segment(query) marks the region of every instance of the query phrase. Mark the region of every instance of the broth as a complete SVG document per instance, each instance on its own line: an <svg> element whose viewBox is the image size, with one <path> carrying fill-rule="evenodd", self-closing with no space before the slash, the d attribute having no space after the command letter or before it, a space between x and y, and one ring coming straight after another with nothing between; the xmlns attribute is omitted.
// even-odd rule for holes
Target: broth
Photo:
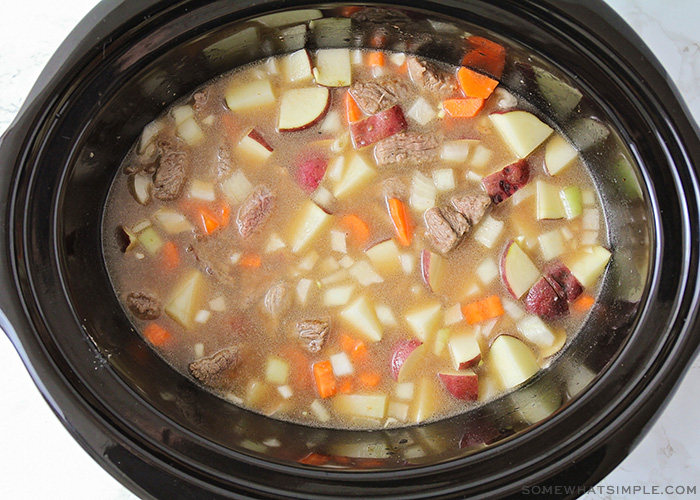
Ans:
<svg viewBox="0 0 700 500"><path fill-rule="evenodd" d="M600 202L584 164L565 139L527 110L525 104L484 75L395 53L326 49L310 53L304 50L241 68L205 85L150 124L126 159L112 188L104 217L104 255L115 289L145 340L175 369L233 403L270 416L316 426L367 428L410 425L464 412L515 387L546 367L580 328L596 297L599 279L610 257Z"/></svg>

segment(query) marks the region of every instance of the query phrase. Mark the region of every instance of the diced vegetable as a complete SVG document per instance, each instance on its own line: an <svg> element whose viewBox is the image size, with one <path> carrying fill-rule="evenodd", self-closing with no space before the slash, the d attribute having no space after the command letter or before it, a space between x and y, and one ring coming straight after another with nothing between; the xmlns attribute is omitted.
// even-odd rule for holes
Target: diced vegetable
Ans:
<svg viewBox="0 0 700 500"><path fill-rule="evenodd" d="M413 402L410 406L409 415L409 419L416 424L424 421L435 415L439 407L438 393L440 394L439 388L435 382L428 378L423 378L418 384Z"/></svg>
<svg viewBox="0 0 700 500"><path fill-rule="evenodd" d="M348 124L350 124L358 121L363 118L363 114L350 92L346 92L345 96L346 114L346 119Z"/></svg>
<svg viewBox="0 0 700 500"><path fill-rule="evenodd" d="M433 346L433 353L437 356L441 356L446 347L447 347L451 332L449 328L441 328L436 332L435 339ZM460 312L460 321L461 319L461 309Z"/></svg>
<svg viewBox="0 0 700 500"><path fill-rule="evenodd" d="M411 207L418 212L422 213L435 206L437 192L433 180L417 170L414 173L412 180L410 198L409 202Z"/></svg>
<svg viewBox="0 0 700 500"><path fill-rule="evenodd" d="M303 82L312 79L312 70L310 57L306 49L302 49L285 56L281 61L282 71L287 81L292 82Z"/></svg>
<svg viewBox="0 0 700 500"><path fill-rule="evenodd" d="M228 89L225 95L225 100L230 110L240 112L260 108L274 104L277 101L269 79L260 79L242 85L237 82Z"/></svg>
<svg viewBox="0 0 700 500"><path fill-rule="evenodd" d="M530 167L527 160L522 159L505 167L501 170L489 175L482 180L482 186L486 192L491 197L492 203L496 205L504 201L528 183L530 176Z"/></svg>
<svg viewBox="0 0 700 500"><path fill-rule="evenodd" d="M582 313L586 312L591 309L595 302L595 299L591 295L583 294L571 304L571 310L578 313Z"/></svg>
<svg viewBox="0 0 700 500"><path fill-rule="evenodd" d="M493 341L489 354L489 361L490 367L499 379L503 388L508 389L516 386L528 379L539 370L539 366L531 349L525 344L517 338L507 335L500 335Z"/></svg>
<svg viewBox="0 0 700 500"><path fill-rule="evenodd" d="M236 152L259 162L262 162L268 159L272 154L274 149L270 145L257 130L254 128L247 131L239 142L236 148Z"/></svg>
<svg viewBox="0 0 700 500"><path fill-rule="evenodd" d="M324 292L323 299L323 304L328 307L335 307L344 305L348 303L354 291L355 287L351 285L346 286L341 286L328 289Z"/></svg>
<svg viewBox="0 0 700 500"><path fill-rule="evenodd" d="M165 306L164 310L171 318L182 326L187 329L191 328L195 313L199 310L199 306L203 294L204 282L204 278L201 273L197 271L193 271L179 285L174 292Z"/></svg>
<svg viewBox="0 0 700 500"><path fill-rule="evenodd" d="M421 267L423 280L430 290L436 293L441 293L447 270L446 258L438 254L425 249L421 253Z"/></svg>
<svg viewBox="0 0 700 500"><path fill-rule="evenodd" d="M362 286L367 286L378 283L382 283L384 280L374 269L369 262L363 260L357 262L347 270Z"/></svg>
<svg viewBox="0 0 700 500"><path fill-rule="evenodd" d="M333 408L339 412L348 415L353 415L358 417L382 419L386 416L387 404L388 399L386 395L342 394L334 398L333 403Z"/></svg>
<svg viewBox="0 0 700 500"><path fill-rule="evenodd" d="M498 81L476 72L466 67L460 67L457 73L457 78L461 89L466 97L487 99L493 92L498 84Z"/></svg>
<svg viewBox="0 0 700 500"><path fill-rule="evenodd" d="M164 124L162 120L154 120L145 126L141 135L139 143L138 150L139 154L144 154L147 148L153 144L155 139L158 135L164 128Z"/></svg>
<svg viewBox="0 0 700 500"><path fill-rule="evenodd" d="M275 233L272 233L265 246L264 251L266 253L273 253L277 251L286 247L285 242L281 239L279 235Z"/></svg>
<svg viewBox="0 0 700 500"><path fill-rule="evenodd" d="M453 365L456 370L462 370L470 368L476 365L480 362L482 356L479 344L473 332L463 332L458 334L454 334L449 337L448 343L448 347Z"/></svg>
<svg viewBox="0 0 700 500"><path fill-rule="evenodd" d="M375 308L371 302L363 295L358 298L349 306L340 313L341 317L360 334L361 334L368 340L372 342L377 342L381 340L383 335L383 328L377 317Z"/></svg>
<svg viewBox="0 0 700 500"><path fill-rule="evenodd" d="M128 179L128 187L131 194L138 203L145 206L150 202L153 185L151 176L143 174L133 174Z"/></svg>
<svg viewBox="0 0 700 500"><path fill-rule="evenodd" d="M419 368L425 360L426 349L426 345L417 339L413 338L400 340L395 346L391 358L391 372L394 379L401 383L414 377Z"/></svg>
<svg viewBox="0 0 700 500"><path fill-rule="evenodd" d="M478 277L483 284L486 285L490 284L499 274L499 270L497 265L495 261L490 257L486 257L476 269L475 272Z"/></svg>
<svg viewBox="0 0 700 500"><path fill-rule="evenodd" d="M462 311L466 322L470 325L485 321L489 319L501 316L504 312L500 299L497 295L493 295L484 299L464 305Z"/></svg>
<svg viewBox="0 0 700 500"><path fill-rule="evenodd" d="M288 362L277 357L270 356L267 359L265 370L265 377L267 382L276 385L283 385L287 384L290 368Z"/></svg>
<svg viewBox="0 0 700 500"><path fill-rule="evenodd" d="M297 298L300 304L303 305L305 304L308 298L308 294L310 290L312 283L313 282L309 279L304 278L299 280L296 288Z"/></svg>
<svg viewBox="0 0 700 500"><path fill-rule="evenodd" d="M316 63L313 72L317 84L329 87L340 87L349 86L352 82L352 73L349 49L342 48L338 49L322 49L317 52L316 57Z"/></svg>
<svg viewBox="0 0 700 500"><path fill-rule="evenodd" d="M178 234L184 232L193 230L192 224L187 220L183 214L167 208L163 207L154 213L153 217L158 224L169 234Z"/></svg>
<svg viewBox="0 0 700 500"><path fill-rule="evenodd" d="M450 168L446 168L444 169L437 169L432 171L432 175L434 184L438 192L450 191L455 188L455 179L453 170Z"/></svg>
<svg viewBox="0 0 700 500"><path fill-rule="evenodd" d="M583 213L583 206L581 190L578 186L570 186L560 190L560 195L561 199L567 219L572 219L577 217Z"/></svg>
<svg viewBox="0 0 700 500"><path fill-rule="evenodd" d="M545 168L548 173L553 176L557 175L566 169L573 161L577 157L578 153L562 135L556 133L547 143L545 149Z"/></svg>
<svg viewBox="0 0 700 500"><path fill-rule="evenodd" d="M370 230L368 224L358 216L354 214L350 214L342 217L339 221L340 226L345 229L347 236L349 236L352 244L357 247L364 247L369 239L370 235Z"/></svg>
<svg viewBox="0 0 700 500"><path fill-rule="evenodd" d="M387 274L392 274L401 272L402 268L399 258L399 251L398 247L394 241L390 239L377 243L365 251L365 253L374 267L380 272Z"/></svg>
<svg viewBox="0 0 700 500"><path fill-rule="evenodd" d="M213 311L218 312L222 312L226 310L226 301L224 297L220 296L211 300L209 303L209 308Z"/></svg>
<svg viewBox="0 0 700 500"><path fill-rule="evenodd" d="M167 343L172 337L172 335L166 329L155 323L150 323L144 330L144 336L152 345L157 346L161 346Z"/></svg>
<svg viewBox="0 0 700 500"><path fill-rule="evenodd" d="M393 327L397 325L396 319L390 307L385 305L376 305L375 309L377 317L381 324L387 327Z"/></svg>
<svg viewBox="0 0 700 500"><path fill-rule="evenodd" d="M404 318L413 333L423 342L428 342L437 330L442 316L442 307L440 303L429 302L412 309L405 313Z"/></svg>
<svg viewBox="0 0 700 500"><path fill-rule="evenodd" d="M400 106L397 105L361 120L350 123L350 133L353 145L356 149L360 149L376 143L386 138L406 130L408 126Z"/></svg>
<svg viewBox="0 0 700 500"><path fill-rule="evenodd" d="M506 248L502 256L500 266L502 279L508 290L514 298L519 299L531 288L541 275L538 269L529 257L515 241L511 241Z"/></svg>
<svg viewBox="0 0 700 500"><path fill-rule="evenodd" d="M536 185L537 201L537 220L554 219L560 219L566 217L566 213L558 189L553 185L543 181L537 181Z"/></svg>
<svg viewBox="0 0 700 500"><path fill-rule="evenodd" d="M483 108L485 100L481 98L476 98L468 97L466 98L455 98L447 99L442 102L442 107L446 114L454 118L471 118L476 116Z"/></svg>
<svg viewBox="0 0 700 500"><path fill-rule="evenodd" d="M413 254L407 253L400 253L399 257L401 264L403 270L405 274L412 274L415 268L415 262L416 260Z"/></svg>
<svg viewBox="0 0 700 500"><path fill-rule="evenodd" d="M487 248L493 248L501 235L504 228L504 222L496 219L489 215L487 215L481 222L476 229L473 234L474 239L478 241Z"/></svg>
<svg viewBox="0 0 700 500"><path fill-rule="evenodd" d="M337 391L337 387L332 365L330 361L322 361L314 364L312 369L318 393L321 398L327 398L335 395Z"/></svg>
<svg viewBox="0 0 700 500"><path fill-rule="evenodd" d="M315 250L311 250L306 256L301 259L299 263L298 268L305 271L309 271L312 270L319 258L318 254Z"/></svg>
<svg viewBox="0 0 700 500"><path fill-rule="evenodd" d="M572 274L576 277L583 287L588 287L594 284L595 282L605 269L612 254L606 249L600 246L594 246L582 253L569 264L569 268Z"/></svg>
<svg viewBox="0 0 700 500"><path fill-rule="evenodd" d="M342 177L335 185L333 195L339 200L348 196L366 185L376 176L376 172L361 156L354 154L348 162Z"/></svg>
<svg viewBox="0 0 700 500"><path fill-rule="evenodd" d="M424 126L434 119L438 115L436 110L424 97L419 97L409 109L406 115L421 125Z"/></svg>
<svg viewBox="0 0 700 500"><path fill-rule="evenodd" d="M512 195L511 199L514 206L516 206L522 203L528 199L536 193L536 189L535 184L529 183L517 191Z"/></svg>
<svg viewBox="0 0 700 500"><path fill-rule="evenodd" d="M490 119L509 147L520 158L525 158L553 133L553 129L541 121L535 116L527 112L518 110L501 113L494 113L490 115Z"/></svg>
<svg viewBox="0 0 700 500"><path fill-rule="evenodd" d="M180 259L179 254L177 247L174 242L169 241L162 246L161 253L163 257L163 262L166 269L172 270L178 267L180 263Z"/></svg>
<svg viewBox="0 0 700 500"><path fill-rule="evenodd" d="M332 217L312 201L309 200L302 205L293 221L291 235L288 239L293 253L298 254L307 248L327 225L329 224Z"/></svg>
<svg viewBox="0 0 700 500"><path fill-rule="evenodd" d="M292 397L293 396L293 392L291 388L287 385L282 385L277 388L277 389L280 394L284 399L288 399Z"/></svg>
<svg viewBox="0 0 700 500"><path fill-rule="evenodd" d="M319 122L325 115L329 108L330 102L330 91L325 87L314 86L316 87L296 88L286 90L281 96L277 127L279 131L283 132L303 130L312 126Z"/></svg>
<svg viewBox="0 0 700 500"><path fill-rule="evenodd" d="M553 332L539 317L528 315L521 319L517 324L518 331L530 342L541 348L546 348L552 346L555 341L555 336Z"/></svg>
<svg viewBox="0 0 700 500"><path fill-rule="evenodd" d="M354 368L350 359L345 352L341 352L330 356L330 361L332 366L333 372L336 377L344 377L342 376L350 375L354 373Z"/></svg>
<svg viewBox="0 0 700 500"><path fill-rule="evenodd" d="M253 186L241 170L235 170L222 184L222 190L231 203L236 203L234 204L242 203L253 190Z"/></svg>
<svg viewBox="0 0 700 500"><path fill-rule="evenodd" d="M341 231L334 230L330 231L330 235L331 249L336 252L343 253L347 253L346 233Z"/></svg>
<svg viewBox="0 0 700 500"><path fill-rule="evenodd" d="M316 417L320 422L325 422L329 421L331 417L328 411L319 400L315 400L311 403L310 408Z"/></svg>
<svg viewBox="0 0 700 500"><path fill-rule="evenodd" d="M469 163L471 167L480 170L484 169L489 163L493 155L493 151L486 147L481 144L477 144L475 148Z"/></svg>
<svg viewBox="0 0 700 500"><path fill-rule="evenodd" d="M447 141L443 143L441 150L441 159L447 161L458 163L464 163L468 158L471 148L476 146L480 142L477 140L455 140L453 141Z"/></svg>
<svg viewBox="0 0 700 500"><path fill-rule="evenodd" d="M213 183L195 179L195 180L190 181L189 188L189 194L190 198L200 199L199 200L212 202L216 200L216 196Z"/></svg>
<svg viewBox="0 0 700 500"><path fill-rule="evenodd" d="M464 319L461 306L458 302L452 306L446 309L444 313L444 324L447 326L457 323Z"/></svg>
<svg viewBox="0 0 700 500"><path fill-rule="evenodd" d="M179 125L177 127L177 135L185 141L189 146L195 146L203 140L205 135L193 117L187 119Z"/></svg>
<svg viewBox="0 0 700 500"><path fill-rule="evenodd" d="M148 227L140 233L139 232L138 239L140 244L146 249L149 254L154 255L160 250L163 244L163 241L152 227Z"/></svg>
<svg viewBox="0 0 700 500"><path fill-rule="evenodd" d="M550 260L562 255L565 251L564 241L560 231L553 230L541 234L538 238L542 255L545 260Z"/></svg>

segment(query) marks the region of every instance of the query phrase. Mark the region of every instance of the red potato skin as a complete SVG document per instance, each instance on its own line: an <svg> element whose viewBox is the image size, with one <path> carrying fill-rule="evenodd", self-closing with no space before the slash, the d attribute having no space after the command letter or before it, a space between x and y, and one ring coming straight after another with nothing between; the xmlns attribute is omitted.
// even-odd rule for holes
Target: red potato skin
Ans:
<svg viewBox="0 0 700 500"><path fill-rule="evenodd" d="M567 266L560 261L554 263L546 268L544 274L552 286L556 289L555 283L561 290L560 295L570 303L580 296L583 292L583 287Z"/></svg>
<svg viewBox="0 0 700 500"><path fill-rule="evenodd" d="M297 162L297 167L295 173L295 178L300 187L307 193L310 194L314 192L317 188L324 176L326 171L328 162L325 158L317 157L303 159Z"/></svg>
<svg viewBox="0 0 700 500"><path fill-rule="evenodd" d="M275 151L273 148L254 127L247 135L249 137L254 140L260 144L266 149L271 152Z"/></svg>
<svg viewBox="0 0 700 500"><path fill-rule="evenodd" d="M501 171L493 173L482 179L482 186L491 199L494 205L503 202L528 183L530 176L530 166L526 159L521 159L514 163L505 167Z"/></svg>
<svg viewBox="0 0 700 500"><path fill-rule="evenodd" d="M398 342L395 347L391 359L391 372L394 380L398 381L399 371L406 360L413 351L423 343L417 339L406 339Z"/></svg>
<svg viewBox="0 0 700 500"><path fill-rule="evenodd" d="M350 130L353 146L357 149L366 147L407 129L407 123L400 106L396 105L388 109L364 119L350 124Z"/></svg>
<svg viewBox="0 0 700 500"><path fill-rule="evenodd" d="M285 128L279 128L278 131L281 132L293 132L302 131L307 129L319 123L325 117L331 106L331 98L329 94L324 110L315 118L307 123L304 124L297 127Z"/></svg>
<svg viewBox="0 0 700 500"><path fill-rule="evenodd" d="M547 278L543 277L530 289L525 298L525 307L527 311L548 320L556 319L567 315L569 311L568 303L563 297L563 290L557 285L553 286Z"/></svg>
<svg viewBox="0 0 700 500"><path fill-rule="evenodd" d="M460 363L459 368L459 370L463 370L471 368L475 366L480 362L482 358L482 354L480 352L477 356L469 360Z"/></svg>
<svg viewBox="0 0 700 500"><path fill-rule="evenodd" d="M445 388L451 395L458 399L466 401L476 401L478 398L478 376L475 374L460 374L438 373L438 377Z"/></svg>

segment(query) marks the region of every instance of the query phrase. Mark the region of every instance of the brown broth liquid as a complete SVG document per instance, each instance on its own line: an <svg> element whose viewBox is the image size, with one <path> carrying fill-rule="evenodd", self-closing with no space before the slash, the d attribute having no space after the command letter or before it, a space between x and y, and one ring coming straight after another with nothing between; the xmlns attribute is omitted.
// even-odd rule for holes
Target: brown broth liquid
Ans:
<svg viewBox="0 0 700 500"><path fill-rule="evenodd" d="M239 348L239 363L210 389L220 396L256 412L309 425L355 428L408 425L464 412L505 391L489 363L488 349L498 334L505 333L524 339L542 368L552 361L556 347L543 351L520 334L516 325L526 314L523 304L510 296L497 269L507 242L516 239L540 270L546 263L537 237L557 231L565 248L560 258L566 262L587 247L606 244L602 213L590 176L579 158L558 176L550 176L543 170L543 146L529 156L532 187L539 179L557 187L578 186L584 194L584 215L575 218L537 221L535 193L516 204L510 199L492 208L488 216L505 224L491 249L476 239L477 225L461 245L446 256L445 279L436 294L422 279L421 250L431 248L420 212L411 211L416 230L410 247L399 246L404 267L397 273L381 274L383 282L364 286L341 272L349 261L366 261L365 248L397 236L388 213L382 185L384 179L397 176L407 188L407 199L416 170L429 178L435 169L453 169L455 188L437 194L436 205L444 205L454 194L482 192L480 178L518 160L488 120L489 112L499 109L499 92L493 95L474 119L453 119L437 116L424 126L408 117L408 131L437 133L447 141L474 139L467 162L450 162L439 158L427 164L375 166L372 146L355 152L350 142L341 152L333 142L347 133L344 100L347 88L331 88L330 115L338 115L341 128L329 134L320 123L300 132L277 132L278 103L235 114L225 106L226 89L261 78L269 78L277 97L287 88L315 86L314 82L288 83L283 74L269 69L282 67L279 60L244 67L203 86L208 101L193 113L205 137L197 146L183 145L190 159L187 184L180 198L169 202L152 199L145 207L136 202L129 189L126 175L119 175L113 185L104 217L105 259L117 294L122 298L130 292L146 291L166 305L179 285L196 269L205 279L195 308L200 321L185 329L164 312L154 321L131 318L141 332L154 322L171 336L153 348L178 371L189 377L188 364L234 345ZM299 159L318 156L331 161L340 156L348 159L357 153L379 173L369 184L329 206L333 219L308 248L296 255L290 251L289 234L302 205L313 196L300 189L292 174ZM235 224L238 205L226 196L220 185L231 173L219 174L219 157L223 150L230 155L230 172L241 170L252 186L264 184L277 196L274 211L261 230L243 240ZM482 362L472 368L479 378L478 401L463 401L452 396L440 382L437 372L455 372L446 340L461 332L475 335L482 350ZM406 313L435 302L440 304L439 322L425 341L427 354L404 384L397 384L391 373L392 352L399 341L416 337L404 318ZM216 200L230 205L230 223L210 235L204 235L192 206L202 202L188 198L193 179L214 184ZM383 318L383 340L371 342L338 314L361 296L392 311L392 318ZM119 226L139 230L150 225L164 242L172 242L179 256L179 266L168 268L162 247L152 254L141 244L123 254L113 236ZM348 354L354 374L335 377L337 395L320 398L311 366L348 350L348 341L363 342L364 348ZM470 326L462 319L448 325L459 306L493 295L501 298L507 313L490 320ZM369 239L358 246L349 236L346 254L332 250L330 231L347 231L340 222L345 215L358 215L370 227ZM311 354L297 336L296 323L312 318L330 318L331 330L321 351ZM262 162L239 153L235 145L252 126L275 148L271 157ZM347 395L383 396L381 416L349 411L337 398ZM546 322L557 337L557 348L577 333L586 314L573 312L564 318ZM262 301L268 289L279 282L285 284L291 305L284 315L267 314ZM164 206L185 215L193 229L176 234L167 233L153 215ZM324 306L324 292L338 286L353 287L347 305ZM289 367L285 383L270 382L266 369L272 357ZM176 136L174 117L167 111L157 121L162 124L161 135ZM374 80L373 72L363 64L352 64L353 81ZM383 77L410 78L387 57ZM491 152L484 167L471 164L480 146ZM296 291L301 279L312 282L304 304ZM405 114L421 91L412 83L412 95L402 106ZM124 162L123 168L138 162L138 143ZM287 246L271 251L265 250L274 235ZM312 270L299 269L299 264L314 255L318 255ZM333 192L334 183L327 172L319 187ZM259 268L240 265L250 256L260 256ZM437 110L440 101L432 94L421 95ZM595 298L598 284L584 291ZM339 281L328 282L334 273Z"/></svg>

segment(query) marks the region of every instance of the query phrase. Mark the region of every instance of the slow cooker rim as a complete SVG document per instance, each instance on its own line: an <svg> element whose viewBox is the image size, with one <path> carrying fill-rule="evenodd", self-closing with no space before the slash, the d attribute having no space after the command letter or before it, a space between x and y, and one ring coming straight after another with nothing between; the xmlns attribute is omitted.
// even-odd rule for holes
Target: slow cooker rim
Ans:
<svg viewBox="0 0 700 500"><path fill-rule="evenodd" d="M24 358L25 359L25 363L29 364L28 365L29 367L30 363L30 361L31 360ZM55 407L53 408L56 410L59 408ZM18 345L17 342L16 345ZM19 340L18 341L19 343ZM26 353L25 354L26 356Z"/></svg>

